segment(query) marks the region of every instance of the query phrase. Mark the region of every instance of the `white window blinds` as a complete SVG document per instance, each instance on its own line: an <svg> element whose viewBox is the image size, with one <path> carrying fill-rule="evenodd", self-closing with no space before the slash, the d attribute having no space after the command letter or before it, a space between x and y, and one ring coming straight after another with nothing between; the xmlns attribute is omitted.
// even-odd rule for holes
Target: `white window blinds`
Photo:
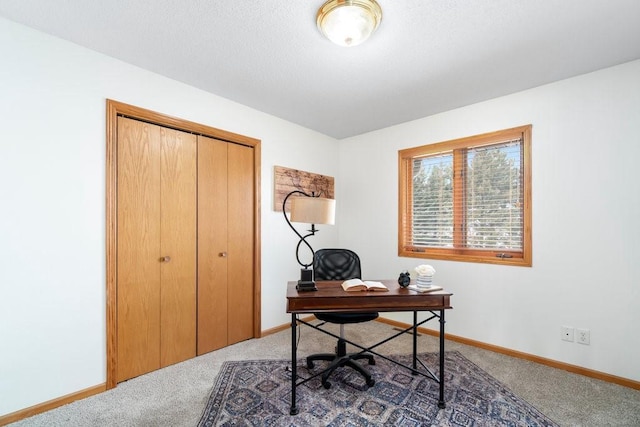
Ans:
<svg viewBox="0 0 640 427"><path fill-rule="evenodd" d="M522 153L522 140L514 140L506 143L470 149L466 150L466 159L464 172L465 196L464 210L465 216L466 247L480 249L500 249L521 251L523 246L523 197L521 161Z"/></svg>
<svg viewBox="0 0 640 427"><path fill-rule="evenodd" d="M522 141L518 139L498 144L452 151L448 153L420 157L413 159L413 193L411 242L415 246L438 247L455 247L454 227L459 226L463 233L459 239L461 248L522 250L523 236L523 199L521 159L522 155ZM455 224L455 206L460 206L460 224ZM454 155L461 157L459 169L454 168ZM458 173L461 180L453 180Z"/></svg>
<svg viewBox="0 0 640 427"><path fill-rule="evenodd" d="M413 161L413 196L411 241L414 246L445 247L453 247L453 153L416 158Z"/></svg>

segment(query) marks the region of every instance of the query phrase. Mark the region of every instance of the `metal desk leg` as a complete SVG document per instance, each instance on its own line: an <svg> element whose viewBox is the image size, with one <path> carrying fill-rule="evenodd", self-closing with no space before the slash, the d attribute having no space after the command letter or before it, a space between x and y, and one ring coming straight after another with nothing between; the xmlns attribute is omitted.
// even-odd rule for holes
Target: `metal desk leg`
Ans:
<svg viewBox="0 0 640 427"><path fill-rule="evenodd" d="M417 368L417 315L417 311L414 311L413 314L413 361L412 366L415 371ZM415 375L415 372L412 373Z"/></svg>
<svg viewBox="0 0 640 427"><path fill-rule="evenodd" d="M292 312L291 325L291 349L292 359L291 372L292 376L291 383L291 400L290 415L298 415L298 410L296 406L296 393L297 371L297 364L296 331L297 322L296 319L296 314Z"/></svg>
<svg viewBox="0 0 640 427"><path fill-rule="evenodd" d="M446 407L446 404L444 399L445 367L445 353L444 355L445 347L445 310L440 310L440 340L439 344L440 344L439 354L440 358L439 377L439 396L438 407L442 409Z"/></svg>

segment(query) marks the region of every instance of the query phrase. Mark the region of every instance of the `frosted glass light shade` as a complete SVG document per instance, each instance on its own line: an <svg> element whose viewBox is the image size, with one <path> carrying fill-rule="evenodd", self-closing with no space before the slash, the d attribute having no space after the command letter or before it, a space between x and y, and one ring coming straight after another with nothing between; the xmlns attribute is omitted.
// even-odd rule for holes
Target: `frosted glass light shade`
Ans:
<svg viewBox="0 0 640 427"><path fill-rule="evenodd" d="M331 199L316 197L293 197L291 200L291 222L295 222L313 224L326 224L333 225L335 220L335 200Z"/></svg>
<svg viewBox="0 0 640 427"><path fill-rule="evenodd" d="M382 18L382 11L376 0L328 0L319 10L317 16L317 25L321 32L330 40L336 44L346 47L355 46L367 40L369 37L378 26Z"/></svg>

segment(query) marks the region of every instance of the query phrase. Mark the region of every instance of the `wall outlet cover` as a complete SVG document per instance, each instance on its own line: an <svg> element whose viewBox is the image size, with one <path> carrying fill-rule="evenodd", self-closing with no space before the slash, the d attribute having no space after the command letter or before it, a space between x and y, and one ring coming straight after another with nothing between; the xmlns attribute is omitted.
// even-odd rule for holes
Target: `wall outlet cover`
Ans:
<svg viewBox="0 0 640 427"><path fill-rule="evenodd" d="M561 329L561 339L564 341L573 342L574 340L574 328L570 326L562 326Z"/></svg>
<svg viewBox="0 0 640 427"><path fill-rule="evenodd" d="M590 345L590 329L585 329L579 328L575 330L576 340L576 342L582 344L586 345Z"/></svg>

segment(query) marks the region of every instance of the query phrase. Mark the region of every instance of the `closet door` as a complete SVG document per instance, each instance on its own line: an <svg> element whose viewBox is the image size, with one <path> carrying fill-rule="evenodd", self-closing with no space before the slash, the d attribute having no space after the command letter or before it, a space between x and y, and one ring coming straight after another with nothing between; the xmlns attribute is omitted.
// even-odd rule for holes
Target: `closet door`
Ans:
<svg viewBox="0 0 640 427"><path fill-rule="evenodd" d="M159 266L160 230L160 128L155 126L118 116L118 144L117 151L118 165L117 218L118 234L117 257L117 355L118 362L117 378L119 382L159 368L160 364L160 270Z"/></svg>
<svg viewBox="0 0 640 427"><path fill-rule="evenodd" d="M254 283L254 164L252 148L205 137L198 137L198 355L253 337Z"/></svg>
<svg viewBox="0 0 640 427"><path fill-rule="evenodd" d="M118 117L118 187L117 310L118 367L117 382L122 381L195 356L196 338L196 136L131 119Z"/></svg>
<svg viewBox="0 0 640 427"><path fill-rule="evenodd" d="M160 263L161 277L160 316L161 323L160 332L160 367L167 366L196 356L196 228L197 221L196 210L197 197L196 192L197 143L195 135L166 128L161 128L161 229L160 256L164 261Z"/></svg>
<svg viewBox="0 0 640 427"><path fill-rule="evenodd" d="M234 308L228 312L228 345L242 341L253 337L254 312L253 259L254 247L253 243L254 229L254 176L253 149L242 145L234 144L229 144L228 151L228 210L232 219L228 223L228 305Z"/></svg>
<svg viewBox="0 0 640 427"><path fill-rule="evenodd" d="M227 346L227 261L228 257L227 240L228 207L227 192L227 149L228 143L199 135L198 140L198 328L197 351L199 355Z"/></svg>

